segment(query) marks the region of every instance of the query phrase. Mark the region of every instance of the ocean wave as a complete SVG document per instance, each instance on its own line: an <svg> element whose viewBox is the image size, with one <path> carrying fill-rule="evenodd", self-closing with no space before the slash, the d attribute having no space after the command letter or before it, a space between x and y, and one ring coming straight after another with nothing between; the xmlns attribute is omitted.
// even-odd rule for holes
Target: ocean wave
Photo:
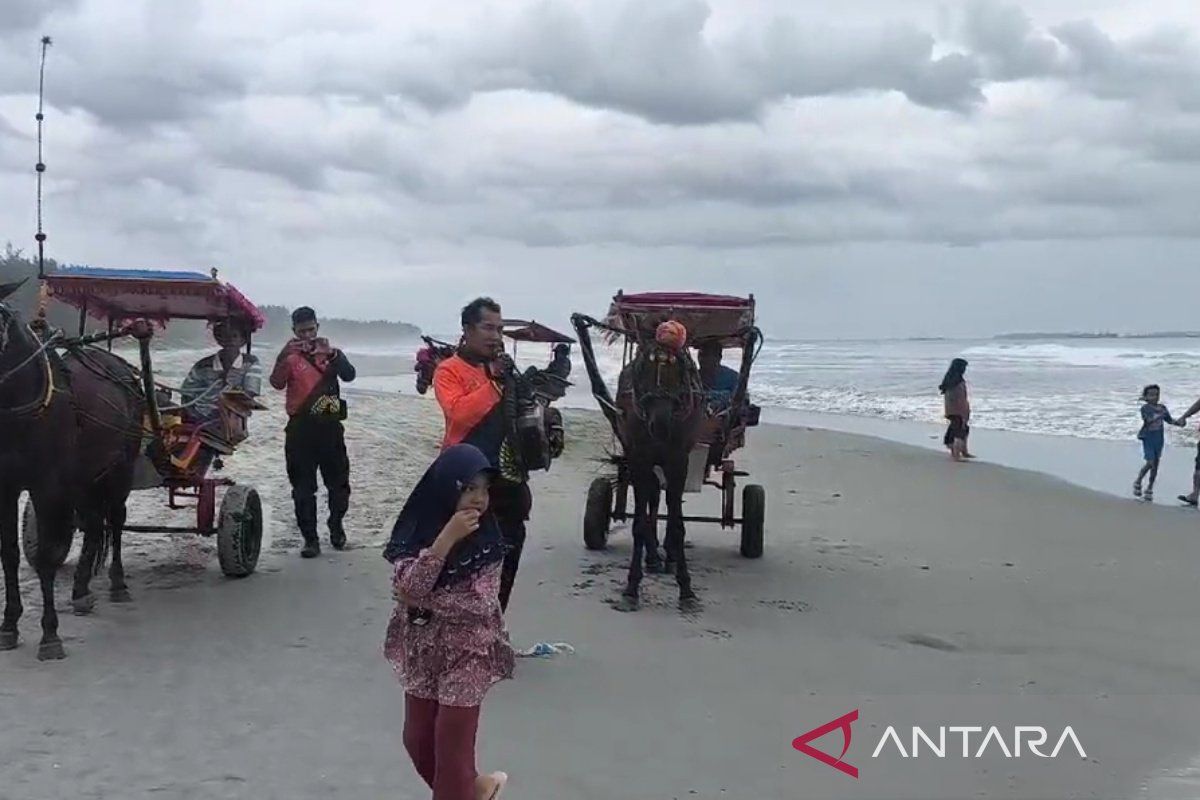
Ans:
<svg viewBox="0 0 1200 800"><path fill-rule="evenodd" d="M1142 385L1155 381L1163 386L1163 400L1173 412L1180 413L1200 395L1200 352L1187 340L1162 340L1140 345L1075 345L1058 342L977 342L783 343L765 347L752 373L750 392L752 401L765 407L935 424L942 424L942 399L935 388L950 358L963 352L970 361L974 427L1112 440L1133 440L1139 425L1138 398ZM347 391L416 393L412 362L418 345L398 341L393 347L371 346L359 354L348 347L359 368L359 378ZM156 350L155 363L158 375L169 382L178 382L197 358L213 350ZM564 403L573 407L596 408L581 356L575 349L571 386ZM597 367L610 389L614 391L623 360L621 347L596 346ZM548 354L544 348L521 346L517 351L519 367L544 364ZM1169 437L1182 441L1194 441L1194 434L1171 429ZM259 357L267 361L274 357L270 348L260 348ZM731 351L725 363L736 369L739 358ZM136 349L121 353L136 363Z"/></svg>
<svg viewBox="0 0 1200 800"><path fill-rule="evenodd" d="M1182 365L1187 364L1200 365L1200 351L1164 350L1142 349L1131 347L1087 346L1074 346L1057 343L1037 343L1033 344L991 344L969 347L964 352L964 357L984 363L1002 362L1035 365L1049 365L1090 368L1126 368L1131 366L1131 362L1142 362L1143 367L1164 364Z"/></svg>

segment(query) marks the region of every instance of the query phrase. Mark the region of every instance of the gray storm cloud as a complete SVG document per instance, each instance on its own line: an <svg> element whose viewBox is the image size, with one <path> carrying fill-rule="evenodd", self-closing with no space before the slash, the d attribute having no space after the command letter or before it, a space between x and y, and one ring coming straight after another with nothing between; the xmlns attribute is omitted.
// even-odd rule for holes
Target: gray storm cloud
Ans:
<svg viewBox="0 0 1200 800"><path fill-rule="evenodd" d="M551 267L601 271L587 286L649 279L723 289L730 270L783 292L836 285L812 277L823 263L867 274L882 298L903 296L918 259L942 252L983 276L1009 269L995 253L1036 243L1059 242L1100 274L1122 275L1130 264L1112 240L1152 241L1173 252L1200 232L1200 46L1193 20L1111 30L1097 18L1049 18L1044 3L971 2L950 8L944 24L932 29L903 4L885 21L859 3L802 15L788 2L730 6L728 0L607 3L571 0L505 4L483 11L366 2L334 12L317 2L262 2L251 17L235 3L8 0L0 17L0 180L17 190L0 193L0 236L24 245L31 229L33 107L38 36L54 34L49 76L47 212L55 251L67 260L140 265L221 265L263 293L320 292L345 313L417 317L438 300L395 309L386 296L459 297L430 276L476 276L502 270L508 291L533 298ZM809 317L830 326L889 325L887 314L822 316L823 307ZM1020 304L1024 290L996 279L990 296ZM898 266L880 266L877 247L889 248ZM1060 253L1044 265L1053 274L1068 259ZM338 281L318 283L334 263ZM977 324L965 311L958 325Z"/></svg>

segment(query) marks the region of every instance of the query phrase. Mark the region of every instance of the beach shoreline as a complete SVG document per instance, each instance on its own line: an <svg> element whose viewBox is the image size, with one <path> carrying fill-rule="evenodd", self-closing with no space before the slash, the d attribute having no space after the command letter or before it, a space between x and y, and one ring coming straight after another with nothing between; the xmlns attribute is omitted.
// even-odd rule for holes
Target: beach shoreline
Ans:
<svg viewBox="0 0 1200 800"><path fill-rule="evenodd" d="M603 472L608 429L598 413L567 409L567 453L533 481L536 506L509 622L515 642L567 641L575 655L520 662L516 679L498 687L486 708L480 765L514 775L511 793L534 800L884 798L1172 797L1172 774L1194 761L1200 730L1195 564L1200 555L1195 516L1118 499L991 463L957 464L924 449L846 433L765 425L753 431L737 462L768 490L766 553L759 561L739 556L737 532L703 524L688 525L689 555L702 613L681 616L672 578L648 576L640 613L620 615L610 605L622 585L630 551L628 529L618 527L603 553L583 549L581 519L586 484ZM302 562L283 471L280 398L252 421L254 436L229 464L229 475L259 487L270 516L270 539L257 575L245 580L223 579L208 540L130 535L125 559L135 603L109 605L103 579L93 582L102 599L95 617L63 616L69 660L49 666L35 661L37 597L26 579L25 647L0 656L0 695L5 708L0 781L15 797L423 797L400 746L401 694L378 650L392 602L380 546L407 491L437 450L441 419L431 398L355 395L347 432L356 486L348 522L354 549ZM1002 758L915 760L870 753L886 724L932 726L946 724L1073 726L1090 757L1037 762ZM793 738L854 708L862 713L847 760L863 770L857 781L791 748ZM130 517L164 519L161 495L136 495ZM689 511L714 512L718 495L688 496ZM837 753L837 733L816 746Z"/></svg>

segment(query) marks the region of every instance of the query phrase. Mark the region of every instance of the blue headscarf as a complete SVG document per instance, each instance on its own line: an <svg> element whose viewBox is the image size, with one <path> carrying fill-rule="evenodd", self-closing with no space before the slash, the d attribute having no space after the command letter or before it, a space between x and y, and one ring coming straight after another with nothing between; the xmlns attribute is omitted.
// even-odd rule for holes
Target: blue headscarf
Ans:
<svg viewBox="0 0 1200 800"><path fill-rule="evenodd" d="M477 475L485 472L494 475L496 471L481 451L472 445L460 444L446 449L428 469L409 497L399 515L383 555L389 561L413 557L432 544L446 524L456 512L458 502L463 491ZM473 576L485 567L503 560L505 549L498 525L490 510L482 516L478 530L459 542L451 549L435 588Z"/></svg>

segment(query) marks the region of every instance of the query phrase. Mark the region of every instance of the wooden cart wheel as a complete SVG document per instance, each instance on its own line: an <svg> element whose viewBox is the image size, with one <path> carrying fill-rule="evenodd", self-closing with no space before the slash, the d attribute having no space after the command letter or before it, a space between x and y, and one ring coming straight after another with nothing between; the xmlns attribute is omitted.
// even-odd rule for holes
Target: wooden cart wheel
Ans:
<svg viewBox="0 0 1200 800"><path fill-rule="evenodd" d="M584 543L588 550L597 551L606 549L610 527L610 517L612 509L613 493L612 483L609 478L598 477L591 483L588 492L584 516Z"/></svg>
<svg viewBox="0 0 1200 800"><path fill-rule="evenodd" d="M22 517L22 524L21 528L23 553L27 564L36 571L39 546L38 527L36 513L32 498L27 498ZM69 546L60 554L56 555L54 566L56 570L65 563L69 550Z"/></svg>
<svg viewBox="0 0 1200 800"><path fill-rule="evenodd" d="M217 530L218 559L223 573L230 577L246 577L255 571L260 552L263 529L263 517L261 501L257 492L251 487L235 485L227 490L222 501Z"/></svg>
<svg viewBox="0 0 1200 800"><path fill-rule="evenodd" d="M753 559L762 558L764 545L765 504L766 500L765 489L759 485L747 485L743 491L742 527L740 552L743 557Z"/></svg>

